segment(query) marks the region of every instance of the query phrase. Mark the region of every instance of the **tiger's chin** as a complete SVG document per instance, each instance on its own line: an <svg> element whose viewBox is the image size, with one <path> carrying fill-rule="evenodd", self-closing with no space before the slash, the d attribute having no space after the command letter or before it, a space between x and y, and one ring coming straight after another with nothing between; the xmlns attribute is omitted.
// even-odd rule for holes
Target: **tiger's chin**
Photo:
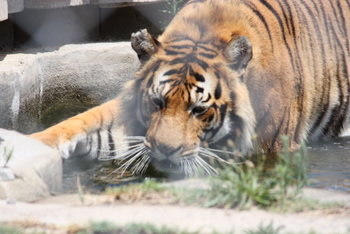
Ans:
<svg viewBox="0 0 350 234"><path fill-rule="evenodd" d="M156 171L166 174L175 174L179 175L182 174L186 174L180 164L175 163L168 159L166 159L159 161L154 159L153 161L152 159L150 163Z"/></svg>

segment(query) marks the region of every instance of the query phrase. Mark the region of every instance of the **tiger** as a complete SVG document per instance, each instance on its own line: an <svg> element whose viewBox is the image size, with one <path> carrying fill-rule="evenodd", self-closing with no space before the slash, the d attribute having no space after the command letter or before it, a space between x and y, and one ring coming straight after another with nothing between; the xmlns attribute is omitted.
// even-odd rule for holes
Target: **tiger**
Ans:
<svg viewBox="0 0 350 234"><path fill-rule="evenodd" d="M116 98L30 136L50 146L58 149L63 158L75 156L85 156L95 159L125 159L121 168L131 167L132 172L143 173L149 164L161 172L194 174L201 170L211 173L216 172L207 159L218 158L218 151L229 144L244 155L256 150L265 153L281 151L282 145L281 135L288 136L290 150L295 150L304 142L338 137L345 128L349 117L350 23L350 2L346 0L319 1L313 0L189 0L175 16L161 35L155 38L143 29L131 35L131 45L140 60L140 68Z"/></svg>

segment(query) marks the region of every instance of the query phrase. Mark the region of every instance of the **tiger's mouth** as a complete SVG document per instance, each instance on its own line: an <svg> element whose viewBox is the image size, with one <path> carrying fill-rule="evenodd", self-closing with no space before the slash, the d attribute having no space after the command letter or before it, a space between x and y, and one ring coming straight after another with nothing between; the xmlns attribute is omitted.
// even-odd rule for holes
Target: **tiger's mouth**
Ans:
<svg viewBox="0 0 350 234"><path fill-rule="evenodd" d="M152 156L150 162L154 168L158 171L162 172L178 174L182 174L183 172L183 170L181 170L181 164L179 163L174 163L172 160L168 159L158 160L153 157Z"/></svg>
<svg viewBox="0 0 350 234"><path fill-rule="evenodd" d="M122 161L119 168L122 172L129 171L134 174L143 174L150 164L159 172L173 174L184 174L187 176L203 173L210 175L218 172L202 158L212 158L216 160L223 160L211 149L205 148L201 146L192 151L185 151L181 148L173 150L170 155L153 150L145 144L145 137L139 136L129 136L124 139L124 143L129 145L122 149L119 149L119 153L113 158L107 157L102 159L108 160L117 159Z"/></svg>

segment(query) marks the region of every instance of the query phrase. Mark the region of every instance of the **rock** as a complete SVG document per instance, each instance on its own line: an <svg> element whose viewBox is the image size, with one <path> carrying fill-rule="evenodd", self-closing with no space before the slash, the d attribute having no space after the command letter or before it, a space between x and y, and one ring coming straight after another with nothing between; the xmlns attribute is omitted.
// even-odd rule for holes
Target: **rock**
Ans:
<svg viewBox="0 0 350 234"><path fill-rule="evenodd" d="M8 19L8 7L7 0L0 0L0 21L2 21Z"/></svg>
<svg viewBox="0 0 350 234"><path fill-rule="evenodd" d="M8 0L8 12L9 14L14 13L16 13L24 10L24 0Z"/></svg>
<svg viewBox="0 0 350 234"><path fill-rule="evenodd" d="M30 117L40 118L43 111L54 104L66 100L65 97L72 97L85 96L90 100L98 104L115 97L121 89L126 81L132 78L139 66L139 62L135 53L132 49L129 42L121 42L119 43L99 43L76 45L69 45L63 46L56 50L49 52L40 53L31 51L27 51L23 53L11 54L7 55L0 64L0 108L0 113L2 113L0 120L0 127L10 129L21 129L33 126L34 122L30 122Z"/></svg>
<svg viewBox="0 0 350 234"><path fill-rule="evenodd" d="M9 170L13 173L13 177L6 180L0 180L0 199L14 199L18 201L32 202L51 195L59 193L62 191L62 161L59 152L39 142L17 132L3 129L0 129L0 136L4 141L0 143L0 168L6 163L8 155L10 157L5 168L0 169L0 171Z"/></svg>
<svg viewBox="0 0 350 234"><path fill-rule="evenodd" d="M0 168L0 181L4 181L13 180L15 179L15 176L13 172L10 168Z"/></svg>

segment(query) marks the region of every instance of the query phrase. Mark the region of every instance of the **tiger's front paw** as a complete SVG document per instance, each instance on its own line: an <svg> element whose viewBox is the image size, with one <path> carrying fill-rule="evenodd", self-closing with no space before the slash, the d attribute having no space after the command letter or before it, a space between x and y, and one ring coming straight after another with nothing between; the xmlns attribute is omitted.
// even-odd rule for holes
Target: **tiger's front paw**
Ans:
<svg viewBox="0 0 350 234"><path fill-rule="evenodd" d="M66 159L70 157L74 154L76 147L77 143L77 139L70 139L64 136L65 135L60 135L53 133L42 131L44 132L40 132L29 135L29 137L33 138L37 140L50 147L55 148L60 152L61 156L61 157Z"/></svg>

